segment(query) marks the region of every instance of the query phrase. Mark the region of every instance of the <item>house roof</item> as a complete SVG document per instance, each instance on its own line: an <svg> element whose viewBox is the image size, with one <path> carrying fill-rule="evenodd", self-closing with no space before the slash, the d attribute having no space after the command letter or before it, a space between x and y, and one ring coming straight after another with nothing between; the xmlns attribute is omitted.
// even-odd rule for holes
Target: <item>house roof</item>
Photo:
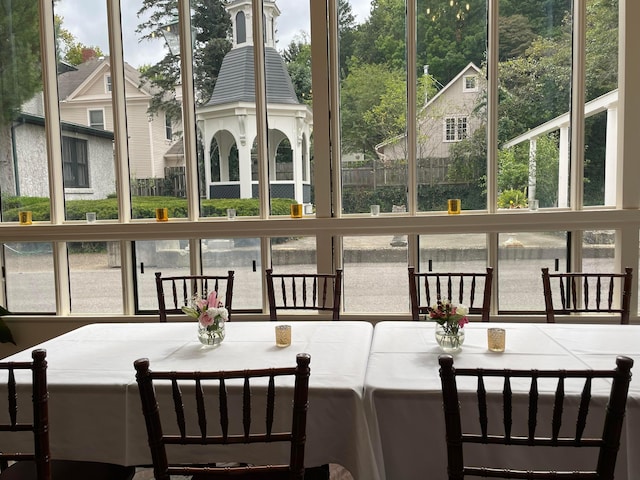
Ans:
<svg viewBox="0 0 640 480"><path fill-rule="evenodd" d="M100 70L109 70L109 57L93 57L87 61L76 66L74 70L66 71L58 75L58 83L59 99L62 101L68 99L86 82ZM125 62L125 76L140 89L148 93L152 93L149 87L145 84L141 84L140 72Z"/></svg>
<svg viewBox="0 0 640 480"><path fill-rule="evenodd" d="M251 44L231 50L224 58L216 84L211 98L207 105L218 105L237 102L248 102L255 103L255 84L253 54L253 49ZM280 55L274 48L265 47L266 90L268 103L293 104L299 104L294 88L284 62Z"/></svg>
<svg viewBox="0 0 640 480"><path fill-rule="evenodd" d="M60 124L63 132L70 132L83 134L89 136L106 138L112 140L114 139L114 132L95 128L69 122L61 121ZM43 126L45 125L45 118L42 116L25 113L21 113L15 121L15 123L22 124L29 124Z"/></svg>

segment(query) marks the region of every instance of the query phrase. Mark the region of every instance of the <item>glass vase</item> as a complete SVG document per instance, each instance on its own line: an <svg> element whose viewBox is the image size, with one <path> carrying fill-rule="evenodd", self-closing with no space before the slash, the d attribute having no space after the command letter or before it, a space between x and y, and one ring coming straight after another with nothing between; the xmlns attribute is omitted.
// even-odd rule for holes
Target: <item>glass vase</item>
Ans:
<svg viewBox="0 0 640 480"><path fill-rule="evenodd" d="M224 340L225 336L225 321L219 321L209 326L204 326L198 322L198 338L201 343L205 345L216 346L220 344Z"/></svg>
<svg viewBox="0 0 640 480"><path fill-rule="evenodd" d="M443 326L436 323L435 334L435 339L442 350L446 353L454 353L460 351L464 342L465 336L464 330L460 328L454 333L447 332Z"/></svg>

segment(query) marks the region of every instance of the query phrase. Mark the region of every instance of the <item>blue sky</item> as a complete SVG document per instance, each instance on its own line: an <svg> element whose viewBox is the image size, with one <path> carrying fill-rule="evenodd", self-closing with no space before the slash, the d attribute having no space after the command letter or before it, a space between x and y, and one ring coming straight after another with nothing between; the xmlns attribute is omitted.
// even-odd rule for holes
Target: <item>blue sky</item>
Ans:
<svg viewBox="0 0 640 480"><path fill-rule="evenodd" d="M106 0L58 0L55 5L55 13L63 17L63 26L73 34L77 40L86 45L98 45L105 53L109 52L106 19ZM159 60L164 54L162 40L146 41L139 43L135 29L140 21L136 15L142 0L121 0L125 60L130 64L135 67L145 64L152 64ZM281 11L281 16L277 20L278 38L278 49L284 49L289 42L303 31L309 32L309 0L275 0ZM356 17L356 21L361 22L368 16L370 9L370 0L351 0L352 10Z"/></svg>

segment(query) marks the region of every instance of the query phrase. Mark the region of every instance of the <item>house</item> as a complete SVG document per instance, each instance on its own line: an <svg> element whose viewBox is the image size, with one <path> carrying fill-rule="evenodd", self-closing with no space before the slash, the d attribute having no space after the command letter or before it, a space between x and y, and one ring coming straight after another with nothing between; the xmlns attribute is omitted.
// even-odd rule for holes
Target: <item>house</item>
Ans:
<svg viewBox="0 0 640 480"><path fill-rule="evenodd" d="M433 180L445 180L451 146L471 136L482 123L481 119L472 115L482 89L484 80L479 68L473 63L469 63L463 70L446 85L431 99L427 99L418 114L418 135L417 156L418 160L423 162L431 173L429 177ZM376 146L376 152L379 158L385 163L397 160L403 160L407 158L406 133L393 138L381 143Z"/></svg>
<svg viewBox="0 0 640 480"><path fill-rule="evenodd" d="M152 93L147 85L141 85L140 72L125 62L124 67L130 176L135 179L163 178L165 166L175 166L175 158L170 165L166 165L165 154L174 143L173 132L175 126L165 114L161 113L157 116L150 116L147 111L151 101ZM64 72L58 76L58 84L61 120L109 131L113 131L113 119L110 64L110 57L93 57L77 66L75 70ZM183 158L179 163L184 164Z"/></svg>

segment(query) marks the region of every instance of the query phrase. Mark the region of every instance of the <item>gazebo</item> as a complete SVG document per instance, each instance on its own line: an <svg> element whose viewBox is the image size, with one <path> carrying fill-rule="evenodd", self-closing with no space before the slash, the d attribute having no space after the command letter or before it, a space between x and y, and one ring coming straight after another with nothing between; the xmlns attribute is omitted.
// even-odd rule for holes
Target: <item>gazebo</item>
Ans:
<svg viewBox="0 0 640 480"><path fill-rule="evenodd" d="M252 9L250 0L232 0L226 7L231 17L233 30L233 47L225 57L210 102L196 110L196 119L204 146L206 193L207 198L254 198L258 196L258 161L256 147L256 113L253 53L253 38L251 24ZM285 64L282 58L275 48L275 22L280 12L274 0L264 0L265 59L268 137L268 163L271 197L292 198L299 203L309 203L311 199L310 172L310 137L312 130L312 112L308 106L299 102Z"/></svg>

